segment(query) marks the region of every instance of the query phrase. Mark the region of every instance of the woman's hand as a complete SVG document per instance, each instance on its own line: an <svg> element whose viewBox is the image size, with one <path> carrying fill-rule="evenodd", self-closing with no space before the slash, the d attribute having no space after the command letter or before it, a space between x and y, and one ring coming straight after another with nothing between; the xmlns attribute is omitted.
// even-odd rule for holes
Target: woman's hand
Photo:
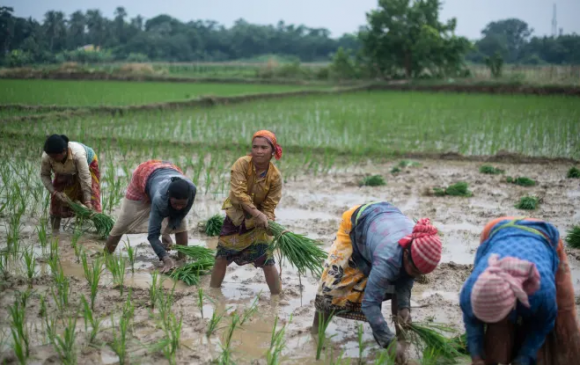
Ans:
<svg viewBox="0 0 580 365"><path fill-rule="evenodd" d="M66 194L62 192L54 191L53 196L60 201L64 203L67 203L68 200Z"/></svg>
<svg viewBox="0 0 580 365"><path fill-rule="evenodd" d="M163 266L160 271L160 272L165 274L172 270L176 268L177 266L175 262L172 258L167 255L165 256L164 256L162 260L163 262Z"/></svg>
<svg viewBox="0 0 580 365"><path fill-rule="evenodd" d="M406 327L412 323L412 319L411 314L409 308L404 308L400 310L399 310L397 314L397 319L402 327Z"/></svg>
<svg viewBox="0 0 580 365"><path fill-rule="evenodd" d="M92 201L86 201L83 203L88 209L93 210L93 206L91 202Z"/></svg>
<svg viewBox="0 0 580 365"><path fill-rule="evenodd" d="M263 227L267 229L268 227L268 220L267 216L263 213L258 211L258 212L254 217L255 221L255 225L258 227Z"/></svg>
<svg viewBox="0 0 580 365"><path fill-rule="evenodd" d="M387 347L387 351L389 352L390 356L395 358L395 363L399 365L403 365L406 364L407 360L406 355L406 346L402 343L399 341L394 340L392 340L397 342L395 343L391 342Z"/></svg>

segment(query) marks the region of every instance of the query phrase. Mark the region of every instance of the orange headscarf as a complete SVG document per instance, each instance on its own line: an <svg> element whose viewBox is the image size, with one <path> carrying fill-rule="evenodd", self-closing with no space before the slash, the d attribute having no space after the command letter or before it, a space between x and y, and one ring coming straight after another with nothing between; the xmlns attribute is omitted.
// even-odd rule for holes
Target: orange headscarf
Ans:
<svg viewBox="0 0 580 365"><path fill-rule="evenodd" d="M253 136L252 140L256 138L256 137L260 137L264 138L272 145L275 159L279 161L282 156L282 148L281 146L277 144L277 140L275 134L267 130L261 130L257 132Z"/></svg>

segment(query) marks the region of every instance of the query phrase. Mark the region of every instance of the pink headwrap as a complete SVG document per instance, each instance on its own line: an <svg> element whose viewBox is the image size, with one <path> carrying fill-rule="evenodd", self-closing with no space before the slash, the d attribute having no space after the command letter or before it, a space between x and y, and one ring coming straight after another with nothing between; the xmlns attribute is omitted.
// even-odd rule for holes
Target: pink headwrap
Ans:
<svg viewBox="0 0 580 365"><path fill-rule="evenodd" d="M515 306L518 299L525 307L530 307L528 296L536 292L540 287L540 275L534 263L516 258L512 257L506 257L500 260L498 254L492 254L489 259L489 266L484 272L480 274L473 287L471 295L471 303L475 316L482 321L488 323L497 323L505 318Z"/></svg>
<svg viewBox="0 0 580 365"><path fill-rule="evenodd" d="M432 272L437 266L441 258L442 248L442 244L438 234L438 229L431 225L429 218L422 218L415 225L411 234L406 236L399 240L399 244L404 248L407 248L412 241L411 254L413 262L419 271L424 274Z"/></svg>

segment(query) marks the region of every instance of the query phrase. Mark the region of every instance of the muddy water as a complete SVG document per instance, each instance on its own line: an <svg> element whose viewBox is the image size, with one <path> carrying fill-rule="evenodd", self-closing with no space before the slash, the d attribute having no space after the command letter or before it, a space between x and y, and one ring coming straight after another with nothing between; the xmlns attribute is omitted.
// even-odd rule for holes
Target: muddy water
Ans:
<svg viewBox="0 0 580 365"><path fill-rule="evenodd" d="M543 197L543 204L531 215L551 221L563 232L580 222L580 189L577 181L564 179L568 165L527 165L495 164L511 176L523 175L539 180L539 186L525 188L504 183L502 176L489 176L478 173L479 164L466 162L433 161L425 160L420 167L409 167L394 177L389 172L393 164L359 167L356 174L336 173L322 177L300 176L285 184L283 199L277 210L277 220L295 232L304 233L321 240L327 250L333 241L342 213L355 204L383 200L392 202L411 218L430 217L441 232L444 244L443 263L428 279L427 284L415 284L412 297L413 316L416 321L430 319L449 324L462 331L461 314L458 304L458 293L469 272L468 264L472 263L482 227L491 219L504 215L522 216L522 212L512 207L520 197L529 194ZM209 289L209 278L205 277L200 284L207 298L201 311L197 304L197 289L177 282L174 312L183 315L182 345L177 358L178 363L207 364L219 356L225 331L234 310L241 314L256 301L257 313L234 333L232 341L233 357L238 364L262 363L270 344L272 328L278 316L278 327L287 324L284 364L327 364L329 355L358 359L357 322L334 318L327 331L329 344L323 352L322 361L315 362L316 339L308 333L314 313L313 303L317 286L316 280L310 277L299 277L291 267L282 266L283 294L271 297L262 273L250 266L239 267L232 265L228 270L222 289ZM132 363L167 363L162 355L148 350L147 346L164 337L152 319L148 299L151 271L160 264L148 244L145 234L128 236L127 243L138 249L134 275L127 269L125 285L133 289L133 297L136 307L133 333L129 345ZM35 292L29 300L27 322L36 329L31 352L33 363L41 364L58 362L58 358L42 333L42 321L38 314L40 306L40 295L49 292L50 274L47 264L40 262L33 288ZM118 312L126 297L113 287L110 275L105 272L97 298L96 313L106 319L106 326L98 338L102 345L112 339L111 316ZM215 248L217 240L199 233L196 226L199 221L219 212L223 195L200 195L189 218L191 243ZM81 266L70 244L71 234L66 232L61 235L60 254L65 274L72 277L72 307L78 303L78 294L89 295ZM117 357L107 346L87 347L84 327L81 319L77 327L79 352L85 364L113 364L119 362ZM26 290L26 279L11 277L0 298L0 326L6 339L8 326L7 307L13 303L16 290ZM474 196L470 198L440 198L426 195L425 190L436 186L444 186L459 181L468 181ZM364 323L365 362L372 360L378 351L368 324ZM364 173L386 176L387 185L382 187L357 187ZM208 319L214 314L226 313L217 333L208 338L205 334ZM83 236L79 243L90 253L100 251L104 243L90 236ZM36 222L32 219L23 236L26 243L34 245L37 256L42 256L33 228ZM570 262L574 277L575 290L580 294L580 262L571 255ZM12 356L6 342L0 347L2 357L10 363ZM53 303L48 300L48 313L56 313ZM168 278L163 285L168 291L174 284ZM122 243L117 250L122 256L127 254ZM387 302L382 311L388 316L391 311ZM0 238L0 245L6 245L5 238Z"/></svg>

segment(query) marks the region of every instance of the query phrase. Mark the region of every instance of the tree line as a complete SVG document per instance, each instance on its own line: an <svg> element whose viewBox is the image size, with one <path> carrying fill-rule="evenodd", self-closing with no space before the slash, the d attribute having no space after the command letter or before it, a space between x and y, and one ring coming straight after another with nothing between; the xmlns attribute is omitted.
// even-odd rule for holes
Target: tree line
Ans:
<svg viewBox="0 0 580 365"><path fill-rule="evenodd" d="M385 76L403 72L407 76L419 76L423 74L455 74L463 72L465 62L484 63L492 57L499 58L508 63L531 64L580 64L580 35L573 34L550 37L535 37L528 24L518 19L509 19L489 23L482 31L482 38L474 42L455 35L456 18L443 23L439 21L440 0L378 0L378 8L367 14L367 24L354 33L332 38L326 28L310 28L303 25L286 24L281 21L275 25L255 25L240 19L228 28L214 21L200 20L184 22L165 14L147 20L140 16L130 17L124 7L117 8L112 19L106 17L97 9L75 12L67 16L61 11L47 11L42 22L29 18L14 17L12 8L0 6L0 62L7 66L70 61L85 62L101 62L127 60L133 62L158 61L182 62L201 61L225 61L250 59L269 54L284 56L303 62L326 61L333 58L339 62L336 67L364 69L366 73ZM86 45L93 46L87 51Z"/></svg>

